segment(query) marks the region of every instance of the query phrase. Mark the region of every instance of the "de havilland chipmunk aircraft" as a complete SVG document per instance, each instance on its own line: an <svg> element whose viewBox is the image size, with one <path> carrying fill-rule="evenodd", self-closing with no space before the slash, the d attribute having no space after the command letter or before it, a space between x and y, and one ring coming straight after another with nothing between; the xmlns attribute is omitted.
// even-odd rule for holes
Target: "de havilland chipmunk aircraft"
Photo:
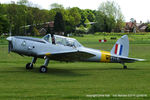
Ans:
<svg viewBox="0 0 150 100"><path fill-rule="evenodd" d="M49 61L49 60L53 60L71 62L79 61L94 62L101 62L114 63L118 63L122 64L124 69L127 69L127 65L126 67L125 63L131 63L137 61L143 61L143 59L130 58L128 57L129 51L129 43L128 36L126 35L122 36L115 44L110 52L106 51L87 48L80 44L76 39L62 36L56 35L51 36L51 34L47 34L47 35L42 38L43 39L29 37L21 36L11 36L6 39L9 41L8 49L9 53L11 51L19 54L23 56L32 56L33 58L31 62L26 64L26 69L32 69L34 64L36 63L37 58L43 58L45 59L44 66L43 64L40 68L40 72L44 73L47 72L47 68Z"/></svg>

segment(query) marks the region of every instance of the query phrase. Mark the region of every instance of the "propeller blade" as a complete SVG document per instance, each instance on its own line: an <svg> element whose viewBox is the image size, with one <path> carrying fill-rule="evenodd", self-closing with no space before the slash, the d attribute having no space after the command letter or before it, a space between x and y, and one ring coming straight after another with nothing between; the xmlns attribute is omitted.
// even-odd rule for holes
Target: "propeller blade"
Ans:
<svg viewBox="0 0 150 100"><path fill-rule="evenodd" d="M9 40L8 47L8 53L10 53L11 49L11 44Z"/></svg>
<svg viewBox="0 0 150 100"><path fill-rule="evenodd" d="M10 53L13 47L12 42L13 37L9 36L11 37L7 37L8 43L8 53Z"/></svg>

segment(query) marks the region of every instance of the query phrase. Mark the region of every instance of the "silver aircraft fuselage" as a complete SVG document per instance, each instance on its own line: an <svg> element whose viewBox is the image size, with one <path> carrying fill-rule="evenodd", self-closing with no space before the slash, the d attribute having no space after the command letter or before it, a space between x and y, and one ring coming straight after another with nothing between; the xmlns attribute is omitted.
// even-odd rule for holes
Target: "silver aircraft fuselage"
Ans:
<svg viewBox="0 0 150 100"><path fill-rule="evenodd" d="M12 46L11 51L17 53L21 55L32 56L34 57L45 58L43 57L48 56L51 60L66 61L81 61L98 62L109 62L109 60L103 58L107 55L110 56L110 52L99 50L88 48L87 48L83 46L77 47L71 46L67 46L60 44L52 44L48 42L43 39L35 38L26 37L16 36L11 36L9 40L11 39ZM71 54L70 55L70 57L67 57L65 56L65 52L67 56L69 56L67 53L72 52L80 52L78 51L89 53L89 56L87 53L88 58L87 59L85 58L86 54L79 53ZM50 54L53 54L62 53L62 51L64 55L62 56L58 56L56 57ZM91 53L91 57L89 57ZM45 53L44 54L44 55L41 54ZM94 56L92 56L92 55L96 55Z"/></svg>
<svg viewBox="0 0 150 100"><path fill-rule="evenodd" d="M40 72L45 72L47 71L46 67L48 66L49 60L53 60L71 62L77 61L96 62L119 63L123 64L125 70L128 67L124 65L126 64L124 63L131 63L137 61L143 61L144 59L129 58L128 56L129 50L129 45L128 36L126 35L122 36L116 43L113 47L111 51L111 52L106 51L87 48L83 46L75 39L57 35L54 35L54 37L50 37L52 36L49 34L45 36L42 39L29 37L19 36L12 36L7 38L8 42L9 41L8 49L9 53L11 51L19 54L23 56L31 56L33 57L32 62L27 64L26 67L27 69L31 69L33 68L33 64L35 63L37 58L44 58L45 60L44 66L41 66L40 68Z"/></svg>

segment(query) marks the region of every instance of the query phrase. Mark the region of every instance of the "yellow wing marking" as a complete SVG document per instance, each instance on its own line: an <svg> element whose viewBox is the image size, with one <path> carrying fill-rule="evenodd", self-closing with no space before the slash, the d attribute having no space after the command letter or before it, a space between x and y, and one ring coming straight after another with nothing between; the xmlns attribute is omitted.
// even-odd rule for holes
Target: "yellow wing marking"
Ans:
<svg viewBox="0 0 150 100"><path fill-rule="evenodd" d="M48 56L52 55L49 53L44 54L47 56Z"/></svg>

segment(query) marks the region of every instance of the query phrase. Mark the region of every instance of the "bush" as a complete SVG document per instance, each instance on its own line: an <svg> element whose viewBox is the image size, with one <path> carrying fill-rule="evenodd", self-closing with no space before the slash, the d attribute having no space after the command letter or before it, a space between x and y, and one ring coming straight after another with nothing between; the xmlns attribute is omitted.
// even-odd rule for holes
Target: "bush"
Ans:
<svg viewBox="0 0 150 100"><path fill-rule="evenodd" d="M147 27L146 31L149 32L150 32L150 24L148 24Z"/></svg>

